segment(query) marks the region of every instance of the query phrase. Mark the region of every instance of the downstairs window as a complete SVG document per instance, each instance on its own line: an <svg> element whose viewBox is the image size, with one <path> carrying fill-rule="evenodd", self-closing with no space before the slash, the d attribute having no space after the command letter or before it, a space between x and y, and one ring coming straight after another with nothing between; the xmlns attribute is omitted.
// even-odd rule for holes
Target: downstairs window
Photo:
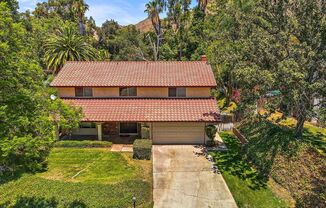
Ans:
<svg viewBox="0 0 326 208"><path fill-rule="evenodd" d="M120 134L138 134L138 125L137 123L133 123L127 122L129 123L120 123Z"/></svg>

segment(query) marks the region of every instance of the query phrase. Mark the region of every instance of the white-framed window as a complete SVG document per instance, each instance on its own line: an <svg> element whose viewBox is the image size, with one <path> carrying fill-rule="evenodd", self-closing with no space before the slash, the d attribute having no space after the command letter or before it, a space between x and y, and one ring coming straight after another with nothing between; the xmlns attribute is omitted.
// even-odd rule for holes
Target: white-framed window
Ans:
<svg viewBox="0 0 326 208"><path fill-rule="evenodd" d="M168 93L169 97L186 97L186 88L184 87L177 87L173 88L169 88L169 92Z"/></svg>
<svg viewBox="0 0 326 208"><path fill-rule="evenodd" d="M137 135L138 133L138 124L135 122L123 122L119 124L119 131L120 135Z"/></svg>
<svg viewBox="0 0 326 208"><path fill-rule="evenodd" d="M123 87L119 89L119 92L120 96L137 96L137 88L135 87Z"/></svg>
<svg viewBox="0 0 326 208"><path fill-rule="evenodd" d="M75 90L75 96L78 97L91 97L93 96L93 92L91 87L76 87Z"/></svg>

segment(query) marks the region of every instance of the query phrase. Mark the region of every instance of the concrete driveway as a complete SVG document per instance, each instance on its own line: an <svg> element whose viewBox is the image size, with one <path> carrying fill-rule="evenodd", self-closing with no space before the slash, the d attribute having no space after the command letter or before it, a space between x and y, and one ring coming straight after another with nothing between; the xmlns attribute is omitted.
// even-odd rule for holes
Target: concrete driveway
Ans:
<svg viewBox="0 0 326 208"><path fill-rule="evenodd" d="M207 207L216 208L230 208L237 207L235 202L223 178L220 174L214 174L211 170L211 164L202 156L196 156L193 151L199 151L193 145L153 145L153 190L154 208L203 208Z"/></svg>

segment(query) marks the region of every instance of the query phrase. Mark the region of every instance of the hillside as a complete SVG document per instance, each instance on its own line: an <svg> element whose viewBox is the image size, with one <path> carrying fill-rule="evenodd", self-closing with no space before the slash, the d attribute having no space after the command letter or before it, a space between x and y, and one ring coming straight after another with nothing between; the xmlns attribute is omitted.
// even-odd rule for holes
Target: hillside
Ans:
<svg viewBox="0 0 326 208"><path fill-rule="evenodd" d="M148 32L153 30L152 22L151 22L150 18L146 18L148 19L145 19L141 21L136 24L135 25L136 29L144 33Z"/></svg>
<svg viewBox="0 0 326 208"><path fill-rule="evenodd" d="M292 128L282 125L277 125L269 120L258 119L246 120L239 127L240 131L245 135L249 142L244 149L244 153L248 160L251 161L262 174L272 177L276 182L289 191L289 192L296 201L296 207L326 207L325 192L326 194L326 157L324 152L325 148L326 133L324 129L314 127L312 130L309 126L305 126L304 135L302 140L294 140Z"/></svg>

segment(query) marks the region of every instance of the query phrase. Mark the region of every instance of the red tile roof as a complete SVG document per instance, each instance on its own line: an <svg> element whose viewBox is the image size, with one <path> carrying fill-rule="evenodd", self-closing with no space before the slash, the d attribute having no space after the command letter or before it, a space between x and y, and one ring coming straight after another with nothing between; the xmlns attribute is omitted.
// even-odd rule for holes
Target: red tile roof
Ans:
<svg viewBox="0 0 326 208"><path fill-rule="evenodd" d="M156 122L160 121L163 122L167 121L172 122L182 121L187 122L213 122L220 121L220 117L218 112L216 100L212 98L202 99L133 99L128 98L124 99L65 99L66 102L75 106L82 106L84 117L83 121L90 121L94 122L107 121L144 122Z"/></svg>
<svg viewBox="0 0 326 208"><path fill-rule="evenodd" d="M149 61L122 61L120 62L67 62L55 78L51 84L51 86L64 87L80 86L101 87L116 87L139 86L158 87L181 86L185 87L189 86L214 87L217 85L210 65L203 61L159 61L155 62Z"/></svg>

